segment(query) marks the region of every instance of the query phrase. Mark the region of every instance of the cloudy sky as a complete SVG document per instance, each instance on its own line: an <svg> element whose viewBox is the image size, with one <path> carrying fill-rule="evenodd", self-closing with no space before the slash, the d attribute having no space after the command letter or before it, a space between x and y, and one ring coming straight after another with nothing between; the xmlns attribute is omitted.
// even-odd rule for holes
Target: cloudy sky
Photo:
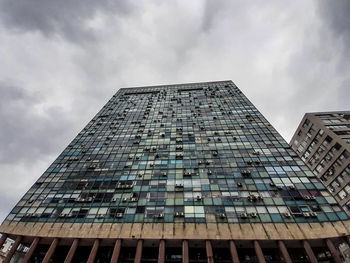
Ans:
<svg viewBox="0 0 350 263"><path fill-rule="evenodd" d="M288 142L305 112L349 109L350 89L350 0L313 1L309 0L285 1L277 0L227 1L219 0L197 1L193 0L175 1L59 0L0 0L0 211L0 220L2 220L18 200L73 138L120 87L232 79L277 129Z"/></svg>

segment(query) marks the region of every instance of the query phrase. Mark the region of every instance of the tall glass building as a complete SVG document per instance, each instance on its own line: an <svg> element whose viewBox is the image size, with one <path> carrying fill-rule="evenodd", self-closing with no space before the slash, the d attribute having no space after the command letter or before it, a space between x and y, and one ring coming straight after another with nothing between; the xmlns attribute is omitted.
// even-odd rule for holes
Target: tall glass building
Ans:
<svg viewBox="0 0 350 263"><path fill-rule="evenodd" d="M22 262L185 262L313 262L342 262L343 256L340 251L346 244L350 226L348 217L325 187L255 107L230 80L215 82L184 84L120 89L67 147L21 199L0 227L2 235L0 243L9 237L17 241L6 259L8 263L20 243L30 247Z"/></svg>

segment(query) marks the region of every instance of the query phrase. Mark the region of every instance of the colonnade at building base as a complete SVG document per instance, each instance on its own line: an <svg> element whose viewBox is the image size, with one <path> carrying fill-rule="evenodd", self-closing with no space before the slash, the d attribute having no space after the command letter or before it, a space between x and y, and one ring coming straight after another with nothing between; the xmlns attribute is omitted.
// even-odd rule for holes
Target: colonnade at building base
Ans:
<svg viewBox="0 0 350 263"><path fill-rule="evenodd" d="M338 249L342 246L348 247L350 243L350 236L327 239L289 240L208 240L186 239L182 240L176 239L138 239L134 238L128 239L57 238L18 236L3 234L0 240L0 248L7 238L15 239L14 243L3 262L8 263L10 262L20 244L25 245L29 248L20 262L24 263L49 262L55 263L61 262L68 263L72 262L103 263L131 262L135 263L150 262L165 263L169 262L178 263L204 262L211 263L245 263L256 262L260 263L271 262L277 263L282 262L290 263L295 262L305 263L330 262L338 263L345 262L344 253Z"/></svg>

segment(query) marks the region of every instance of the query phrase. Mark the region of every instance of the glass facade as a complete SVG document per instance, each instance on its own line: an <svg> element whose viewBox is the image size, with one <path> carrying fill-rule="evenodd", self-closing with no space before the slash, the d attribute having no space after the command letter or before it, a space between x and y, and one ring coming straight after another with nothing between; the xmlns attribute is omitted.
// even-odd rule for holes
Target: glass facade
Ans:
<svg viewBox="0 0 350 263"><path fill-rule="evenodd" d="M274 222L318 222L346 220L346 215L320 181L299 158L286 142L231 80L216 82L120 89L67 147L23 197L7 217L7 221L72 223L95 222L103 223L120 222L193 222L197 223Z"/></svg>

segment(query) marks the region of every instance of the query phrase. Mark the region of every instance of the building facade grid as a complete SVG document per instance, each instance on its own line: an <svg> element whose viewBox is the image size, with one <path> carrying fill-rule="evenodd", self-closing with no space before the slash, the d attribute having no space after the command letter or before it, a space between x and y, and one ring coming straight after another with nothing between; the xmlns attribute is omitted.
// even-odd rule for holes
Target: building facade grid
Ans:
<svg viewBox="0 0 350 263"><path fill-rule="evenodd" d="M137 89L121 89L77 136L24 196L6 219L11 221L40 222L194 222L200 223L233 222L291 222L334 221L346 219L344 212L340 209L335 200L309 169L299 160L286 142L232 82L214 82L216 83L141 88Z"/></svg>

